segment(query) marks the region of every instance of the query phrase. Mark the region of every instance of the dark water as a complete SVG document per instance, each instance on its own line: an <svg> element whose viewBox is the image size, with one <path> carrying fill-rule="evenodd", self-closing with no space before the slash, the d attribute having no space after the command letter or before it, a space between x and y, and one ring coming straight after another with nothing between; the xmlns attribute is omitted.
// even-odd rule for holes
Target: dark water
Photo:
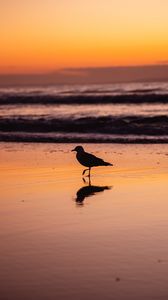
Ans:
<svg viewBox="0 0 168 300"><path fill-rule="evenodd" d="M147 84L139 83L137 84L90 85L74 86L57 86L45 88L40 87L36 88L16 88L0 89L0 141L53 142L102 142L161 143L168 143L168 83L153 83Z"/></svg>

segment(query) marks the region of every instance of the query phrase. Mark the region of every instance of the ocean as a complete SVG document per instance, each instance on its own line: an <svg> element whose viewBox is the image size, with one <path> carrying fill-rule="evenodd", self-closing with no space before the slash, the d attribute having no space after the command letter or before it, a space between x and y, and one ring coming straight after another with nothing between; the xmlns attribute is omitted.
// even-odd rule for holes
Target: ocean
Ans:
<svg viewBox="0 0 168 300"><path fill-rule="evenodd" d="M64 85L44 87L8 88L0 88L0 141L29 142L49 142L80 143L84 142L91 143L168 143L168 83L127 83L123 84L83 85Z"/></svg>

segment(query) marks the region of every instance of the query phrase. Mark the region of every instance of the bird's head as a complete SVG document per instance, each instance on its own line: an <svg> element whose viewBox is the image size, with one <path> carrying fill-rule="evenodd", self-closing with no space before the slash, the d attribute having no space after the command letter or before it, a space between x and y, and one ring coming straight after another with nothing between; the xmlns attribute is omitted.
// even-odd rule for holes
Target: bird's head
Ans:
<svg viewBox="0 0 168 300"><path fill-rule="evenodd" d="M82 146L77 146L71 151L75 151L79 153L82 152L84 152L84 150Z"/></svg>

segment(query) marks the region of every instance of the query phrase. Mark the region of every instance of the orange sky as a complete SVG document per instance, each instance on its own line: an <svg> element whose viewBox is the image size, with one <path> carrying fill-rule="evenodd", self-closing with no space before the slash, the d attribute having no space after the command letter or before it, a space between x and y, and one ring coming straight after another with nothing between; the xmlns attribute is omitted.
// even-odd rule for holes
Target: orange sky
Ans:
<svg viewBox="0 0 168 300"><path fill-rule="evenodd" d="M1 0L0 19L0 73L31 72L35 72L53 70L58 68L71 67L111 66L121 65L135 65L159 63L168 60L168 0L120 0L116 1L112 0L60 0Z"/></svg>

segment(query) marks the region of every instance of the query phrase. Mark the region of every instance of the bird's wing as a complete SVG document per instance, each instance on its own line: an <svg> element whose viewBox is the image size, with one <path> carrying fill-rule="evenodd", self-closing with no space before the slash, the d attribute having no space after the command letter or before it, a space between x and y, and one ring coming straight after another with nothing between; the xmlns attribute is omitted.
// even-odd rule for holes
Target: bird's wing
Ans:
<svg viewBox="0 0 168 300"><path fill-rule="evenodd" d="M92 166L97 166L104 165L104 163L105 163L103 159L99 158L92 154L85 152L85 159L88 163L89 164Z"/></svg>

